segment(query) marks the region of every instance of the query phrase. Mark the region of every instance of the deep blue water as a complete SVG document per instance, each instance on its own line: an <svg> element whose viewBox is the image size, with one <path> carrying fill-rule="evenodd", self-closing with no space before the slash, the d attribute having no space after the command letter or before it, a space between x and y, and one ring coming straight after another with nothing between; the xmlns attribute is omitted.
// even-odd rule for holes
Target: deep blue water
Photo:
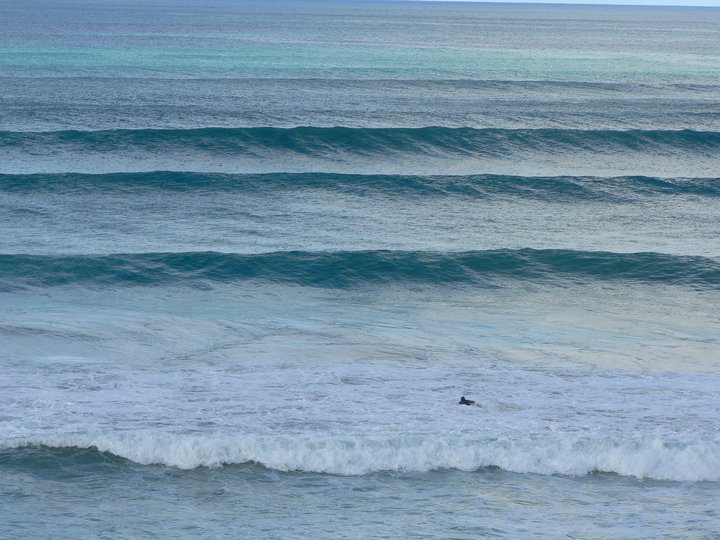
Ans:
<svg viewBox="0 0 720 540"><path fill-rule="evenodd" d="M720 534L720 103L720 9L465 3L152 0L148 2L0 0L0 517L2 538L289 538L447 537L712 538ZM458 406L462 394L483 407Z"/></svg>

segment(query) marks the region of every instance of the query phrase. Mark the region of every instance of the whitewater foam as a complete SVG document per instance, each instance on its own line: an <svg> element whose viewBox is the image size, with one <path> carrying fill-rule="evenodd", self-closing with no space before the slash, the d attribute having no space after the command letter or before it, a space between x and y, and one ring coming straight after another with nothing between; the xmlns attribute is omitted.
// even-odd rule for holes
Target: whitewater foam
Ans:
<svg viewBox="0 0 720 540"><path fill-rule="evenodd" d="M515 439L487 437L470 438L466 436L450 437L436 436L354 437L307 435L241 436L181 435L142 432L38 438L2 444L4 449L21 448L28 446L75 447L107 452L143 465L157 464L187 469L202 467L215 467L252 462L280 471L298 471L347 475L360 475L386 471L425 472L438 469L455 469L473 471L489 467L497 467L510 472L549 475L557 474L579 476L600 472L660 480L687 481L720 481L720 440L682 442L652 437L617 440L607 437L575 437L558 434Z"/></svg>

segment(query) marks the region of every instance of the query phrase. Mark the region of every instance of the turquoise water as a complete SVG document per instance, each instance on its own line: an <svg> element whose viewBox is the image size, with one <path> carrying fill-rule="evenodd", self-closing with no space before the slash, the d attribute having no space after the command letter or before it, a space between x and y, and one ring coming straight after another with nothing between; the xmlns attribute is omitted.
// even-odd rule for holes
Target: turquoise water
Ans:
<svg viewBox="0 0 720 540"><path fill-rule="evenodd" d="M320 538L429 537L714 538L720 534L720 204L720 13L719 9L408 2L61 1L0 2L0 538L61 538ZM457 405L463 395L483 405L479 408Z"/></svg>

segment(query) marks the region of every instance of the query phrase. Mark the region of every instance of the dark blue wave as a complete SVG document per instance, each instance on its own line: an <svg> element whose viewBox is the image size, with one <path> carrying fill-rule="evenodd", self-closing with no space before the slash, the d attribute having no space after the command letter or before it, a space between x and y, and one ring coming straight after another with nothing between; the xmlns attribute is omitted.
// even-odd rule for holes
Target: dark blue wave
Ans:
<svg viewBox="0 0 720 540"><path fill-rule="evenodd" d="M101 452L94 447L82 448L68 446L54 447L41 445L32 447L28 445L15 448L0 448L0 470L20 472L58 481L65 481L75 478L86 477L88 472L111 474L121 474L123 468L131 463L127 460L108 452Z"/></svg>
<svg viewBox="0 0 720 540"><path fill-rule="evenodd" d="M0 255L0 290L10 291L33 287L74 286L150 286L168 284L206 286L215 283L258 280L318 287L346 288L371 284L413 283L433 285L464 284L480 286L501 286L511 281L580 282L619 280L662 283L700 288L718 288L720 284L720 260L694 256L677 256L654 253L618 253L563 250L499 250L447 253L403 251L320 252L281 252L245 255L210 252L132 254L99 256L50 256Z"/></svg>
<svg viewBox="0 0 720 540"><path fill-rule="evenodd" d="M476 198L502 196L554 200L605 200L610 201L638 196L669 195L691 195L709 197L720 197L720 178L662 178L638 176L609 178L587 177L535 177L496 175L438 176L416 175L374 175L313 173L231 174L159 171L143 173L79 174L74 173L14 175L0 175L0 192L27 192L47 190L55 193L80 191L149 189L190 192L197 191L211 191L232 192L318 189L365 194L378 192L393 196L458 196Z"/></svg>
<svg viewBox="0 0 720 540"><path fill-rule="evenodd" d="M305 127L291 128L256 127L252 128L227 128L110 130L96 131L0 132L0 148L11 148L25 152L52 152L62 148L95 152L109 152L131 149L153 152L184 151L190 150L218 154L236 153L259 156L270 151L331 157L343 152L358 155L397 153L467 155L492 157L505 156L521 151L537 151L560 154L581 150L599 153L634 151L656 154L669 154L693 152L714 153L720 151L720 132L640 130L487 129L431 127L419 128L338 128Z"/></svg>

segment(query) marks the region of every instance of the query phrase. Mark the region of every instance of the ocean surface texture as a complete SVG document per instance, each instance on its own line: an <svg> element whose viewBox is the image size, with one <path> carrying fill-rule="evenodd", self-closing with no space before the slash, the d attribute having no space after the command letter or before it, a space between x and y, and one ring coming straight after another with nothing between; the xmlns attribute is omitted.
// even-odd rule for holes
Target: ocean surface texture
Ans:
<svg viewBox="0 0 720 540"><path fill-rule="evenodd" d="M352 1L90 0L0 0L0 538L371 538L384 537L719 538L720 522L720 9ZM460 395L476 400L483 408L458 406Z"/></svg>

